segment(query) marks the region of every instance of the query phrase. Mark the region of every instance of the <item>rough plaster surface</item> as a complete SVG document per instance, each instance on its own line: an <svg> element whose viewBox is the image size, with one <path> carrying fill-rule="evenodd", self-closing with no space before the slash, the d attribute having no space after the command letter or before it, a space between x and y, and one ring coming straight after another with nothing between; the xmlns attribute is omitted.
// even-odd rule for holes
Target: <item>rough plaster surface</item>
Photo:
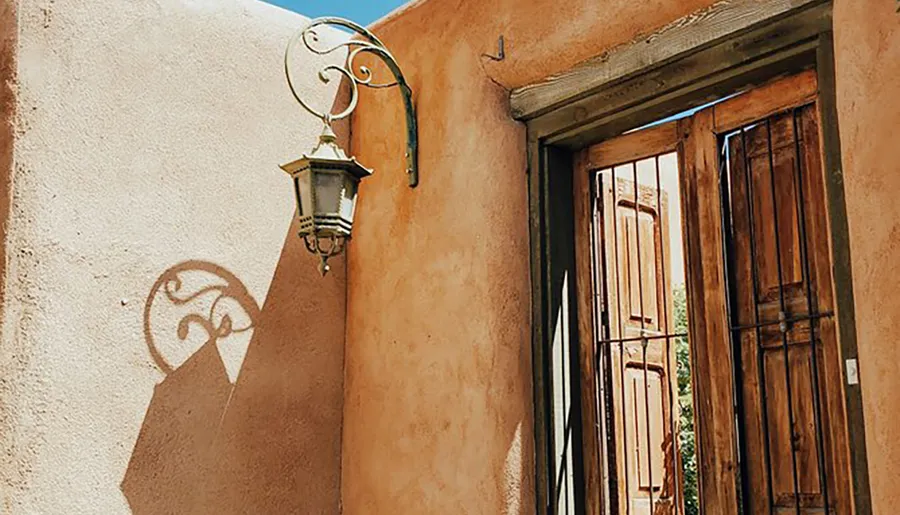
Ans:
<svg viewBox="0 0 900 515"><path fill-rule="evenodd" d="M0 364L0 512L22 514L111 514L132 513L338 513L345 289L343 265L336 261L334 275L323 281L290 227L294 207L288 178L276 167L309 149L321 127L293 102L284 83L281 60L285 43L303 18L253 0L134 0L126 2L23 0L19 1L17 109L13 203L6 235L7 278ZM162 285L183 296L206 286L219 287L226 298L213 309L216 291L179 307L151 290L164 273L170 274ZM179 339L178 322L191 312L203 315L223 336L214 342L196 322ZM334 87L311 92L317 102L329 107L337 94ZM152 355L146 336L151 334L162 357Z"/></svg>
<svg viewBox="0 0 900 515"><path fill-rule="evenodd" d="M900 185L900 148L897 144L896 130L900 123L900 16L896 11L896 2L880 0L836 0L834 15L838 102L843 164L851 245L861 379L874 514L896 513L900 500L900 415L897 410L900 379L896 366L900 361L900 348L893 337L900 314L900 261L896 258L900 252Z"/></svg>
<svg viewBox="0 0 900 515"><path fill-rule="evenodd" d="M508 90L560 71L713 2L706 0L603 1L426 0L382 21L372 29L396 55L413 89L419 117L421 185L413 191L403 185L403 107L395 91L366 92L353 121L352 149L358 158L378 174L363 184L349 267L342 496L346 514L440 513L521 514L534 512L533 432L530 336L530 295L525 127L509 118ZM495 64L480 55L494 52L501 33L507 39L507 60Z"/></svg>

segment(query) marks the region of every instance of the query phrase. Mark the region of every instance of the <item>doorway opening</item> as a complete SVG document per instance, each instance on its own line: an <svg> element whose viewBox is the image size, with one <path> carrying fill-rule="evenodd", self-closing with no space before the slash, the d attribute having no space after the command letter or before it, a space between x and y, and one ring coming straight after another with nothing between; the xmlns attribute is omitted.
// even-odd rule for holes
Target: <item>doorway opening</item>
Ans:
<svg viewBox="0 0 900 515"><path fill-rule="evenodd" d="M615 249L604 259L599 218L601 170L618 183L615 167L675 152L678 157L687 293L687 326L701 514L753 514L872 513L861 390L856 373L857 345L845 199L842 179L830 0L804 0L790 5L774 0L719 2L704 16L688 15L639 44L625 45L549 80L515 89L510 102L515 117L526 122L532 274L532 336L535 425L535 486L538 514L629 514L639 510L684 513L684 468L664 465L661 480L658 467L631 468L628 488L617 485L625 477L623 456L654 456L683 461L686 446L657 452L652 442L679 442L670 428L675 416L675 394L667 394L673 370L654 378L649 354L645 380L641 354L630 375L639 399L662 398L662 408L632 419L630 431L657 431L650 445L616 435L615 416L621 421L625 381L603 370L616 367L614 350L602 357L601 347L618 348L617 319L602 309L616 281L602 265L618 257ZM801 125L801 158L809 274L774 281L777 307L785 296L784 321L789 334L786 361L780 324L744 330L736 320L743 310L753 315L752 281L738 282L739 266L749 261L738 247L749 248L750 235L736 223L741 217L732 179L742 173L725 142L735 145L735 130L772 125L777 141L777 124L770 117L806 106L817 115L818 147L802 140L812 133ZM787 148L775 142L773 159L779 183L785 181ZM766 464L763 442L789 450ZM767 154L751 158L752 174L769 169ZM790 241L781 224L796 225L780 206L778 237ZM800 251L796 245L780 243L779 260ZM786 189L775 203L797 202L797 190ZM671 123L665 118L695 107L698 111ZM776 267L777 260L755 264L758 274ZM666 326L662 335L672 340L681 333ZM743 92L709 108L708 101ZM649 217L639 206L634 225ZM648 327L646 312L631 321ZM774 225L771 215L750 224ZM763 323L770 307L757 303ZM811 296L814 310L799 310ZM646 310L641 294L632 305ZM660 393L645 391L658 380ZM750 422L766 413L767 424ZM760 183L753 191L772 193ZM817 170L807 158L818 156ZM762 353L763 367L753 367ZM825 241L827 252L816 250Z"/></svg>
<svg viewBox="0 0 900 515"><path fill-rule="evenodd" d="M576 220L576 251L590 256L590 273L580 275L577 292L594 325L580 337L590 339L591 361L581 372L593 376L581 385L596 422L587 439L596 438L596 452L584 453L597 484L586 484L587 499L600 508L591 513L648 515L849 513L852 497L839 342L836 327L815 72L805 72L726 99L683 118L619 136L584 149L576 160L576 205L586 205L589 215ZM709 496L709 485L720 488Z"/></svg>

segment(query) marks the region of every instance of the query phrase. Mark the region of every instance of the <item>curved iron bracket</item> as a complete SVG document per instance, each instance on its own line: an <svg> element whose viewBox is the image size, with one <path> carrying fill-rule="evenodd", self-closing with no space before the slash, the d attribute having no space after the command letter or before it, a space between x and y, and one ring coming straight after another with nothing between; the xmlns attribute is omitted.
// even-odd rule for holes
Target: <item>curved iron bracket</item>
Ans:
<svg viewBox="0 0 900 515"><path fill-rule="evenodd" d="M335 17L320 17L312 20L292 37L285 52L285 72L290 89L294 97L306 111L321 119L326 126L330 126L333 121L345 118L351 114L357 106L359 98L359 86L374 88L388 88L397 86L403 98L406 113L407 133L407 147L406 151L407 173L410 187L416 187L418 183L418 143L416 114L412 99L412 90L408 85L396 60L383 43L373 34L365 28L351 21ZM348 54L343 66L327 65L318 72L319 81L327 84L335 73L348 79L351 91L349 105L342 111L337 113L317 111L304 101L294 86L293 76L290 65L294 49L301 41L306 50L321 57L346 48ZM354 59L365 52L376 56L389 68L396 82L388 83L373 83L371 70L365 66L354 67ZM336 26L351 30L365 39L354 39L329 47L322 48L318 34L315 29L320 26Z"/></svg>

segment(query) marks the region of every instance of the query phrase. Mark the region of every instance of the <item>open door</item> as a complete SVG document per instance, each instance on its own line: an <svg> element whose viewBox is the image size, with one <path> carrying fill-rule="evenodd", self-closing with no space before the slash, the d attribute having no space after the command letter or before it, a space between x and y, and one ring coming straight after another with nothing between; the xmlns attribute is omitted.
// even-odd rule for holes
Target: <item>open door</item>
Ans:
<svg viewBox="0 0 900 515"><path fill-rule="evenodd" d="M680 513L677 491L678 440L676 431L678 415L675 340L687 336L676 332L672 283L684 284L683 272L672 274L672 231L680 235L681 225L670 215L670 196L678 197L676 138L676 125L668 124L589 148L578 161L594 192L580 225L593 236L580 243L591 264L585 264L585 278L590 277L595 326L583 328L592 344L589 353L595 364L593 405L589 406L598 422L590 433L598 442L593 468L602 483L587 491L592 513L602 513L600 498L605 498L606 511L639 515L664 515ZM679 237L675 257L681 260ZM649 153L648 141L655 147ZM629 148L641 149L630 154Z"/></svg>
<svg viewBox="0 0 900 515"><path fill-rule="evenodd" d="M608 337L601 340L601 344L607 346L612 375L611 409L617 433L622 435L616 466L626 505L634 515L649 515L662 512L651 510L651 506L671 506L674 501L672 489L664 488L667 478L672 479L674 460L667 455L674 453L672 389L668 384L674 376L674 345L665 339L674 332L670 317L672 302L671 291L663 278L666 268L664 247L668 241L667 208L666 193L642 184L634 178L622 178L621 174L635 171L638 165L634 164L600 173L600 216L605 256L615 254L612 259L616 266L607 268L606 285L608 292L604 308L609 314L607 327L601 328ZM661 510L673 514L675 510Z"/></svg>

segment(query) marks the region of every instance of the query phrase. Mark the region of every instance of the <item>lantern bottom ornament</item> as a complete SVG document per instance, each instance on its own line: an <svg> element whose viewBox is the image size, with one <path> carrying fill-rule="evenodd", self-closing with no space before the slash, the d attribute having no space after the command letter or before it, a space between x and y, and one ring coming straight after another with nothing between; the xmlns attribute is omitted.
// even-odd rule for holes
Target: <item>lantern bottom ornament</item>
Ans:
<svg viewBox="0 0 900 515"><path fill-rule="evenodd" d="M323 277L331 270L327 260L332 257L341 254L344 250L347 240L349 240L349 236L340 236L336 235L326 236L318 236L310 234L303 235L304 242L308 251L319 256L320 260L318 267L319 272Z"/></svg>

